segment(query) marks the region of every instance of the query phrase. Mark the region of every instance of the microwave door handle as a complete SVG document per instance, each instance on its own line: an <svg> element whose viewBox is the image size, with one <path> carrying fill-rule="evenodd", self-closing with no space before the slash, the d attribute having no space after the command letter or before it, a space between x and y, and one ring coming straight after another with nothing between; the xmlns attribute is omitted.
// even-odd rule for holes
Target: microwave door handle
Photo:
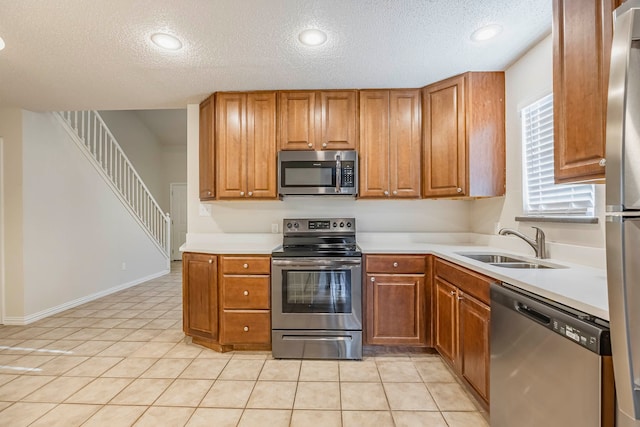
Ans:
<svg viewBox="0 0 640 427"><path fill-rule="evenodd" d="M340 155L336 155L336 193L340 193L341 189L341 181L342 177L341 168L341 160Z"/></svg>

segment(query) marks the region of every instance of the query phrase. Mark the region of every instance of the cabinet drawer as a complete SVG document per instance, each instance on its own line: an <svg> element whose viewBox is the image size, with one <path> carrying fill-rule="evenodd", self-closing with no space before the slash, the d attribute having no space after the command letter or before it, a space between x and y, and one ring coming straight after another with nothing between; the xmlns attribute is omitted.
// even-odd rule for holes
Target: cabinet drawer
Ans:
<svg viewBox="0 0 640 427"><path fill-rule="evenodd" d="M490 304L490 299L489 294L490 288L490 284L497 281L488 277L479 274L438 258L436 258L434 267L435 275L456 286L464 292L470 294L486 304Z"/></svg>
<svg viewBox="0 0 640 427"><path fill-rule="evenodd" d="M270 256L233 256L225 255L221 257L221 270L223 274L270 274Z"/></svg>
<svg viewBox="0 0 640 427"><path fill-rule="evenodd" d="M269 288L270 290L269 276L223 276L223 307L226 309L270 309Z"/></svg>
<svg viewBox="0 0 640 427"><path fill-rule="evenodd" d="M418 256L405 256L383 255L366 255L366 273L399 273L403 274L418 273L424 273L426 268L426 257L422 255Z"/></svg>
<svg viewBox="0 0 640 427"><path fill-rule="evenodd" d="M270 311L266 310L255 311L225 310L223 313L222 330L222 334L221 338L224 344L269 344L271 336Z"/></svg>

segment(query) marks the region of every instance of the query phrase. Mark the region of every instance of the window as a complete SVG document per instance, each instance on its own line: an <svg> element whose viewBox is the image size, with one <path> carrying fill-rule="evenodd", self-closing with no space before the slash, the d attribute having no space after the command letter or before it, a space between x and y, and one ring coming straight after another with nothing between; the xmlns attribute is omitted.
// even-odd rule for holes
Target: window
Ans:
<svg viewBox="0 0 640 427"><path fill-rule="evenodd" d="M521 113L522 124L523 158L524 211L525 215L561 216L565 215L578 216L594 216L594 186L582 184L578 185L567 184L559 185L554 184L553 96L550 94L523 109Z"/></svg>

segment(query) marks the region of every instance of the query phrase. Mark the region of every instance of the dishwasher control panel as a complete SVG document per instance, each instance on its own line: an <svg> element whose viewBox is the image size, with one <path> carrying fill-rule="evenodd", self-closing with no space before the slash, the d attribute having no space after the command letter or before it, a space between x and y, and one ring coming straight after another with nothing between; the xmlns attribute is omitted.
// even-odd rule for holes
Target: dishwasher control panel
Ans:
<svg viewBox="0 0 640 427"><path fill-rule="evenodd" d="M598 336L573 326L569 325L562 321L557 319L552 319L551 326L554 331L572 340L578 344L589 349L594 352L598 352L599 348L599 338Z"/></svg>

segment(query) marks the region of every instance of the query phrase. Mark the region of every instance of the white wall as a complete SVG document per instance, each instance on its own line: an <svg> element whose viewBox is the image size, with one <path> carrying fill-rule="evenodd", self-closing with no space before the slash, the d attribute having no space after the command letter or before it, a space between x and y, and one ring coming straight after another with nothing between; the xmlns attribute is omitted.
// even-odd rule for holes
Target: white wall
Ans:
<svg viewBox="0 0 640 427"><path fill-rule="evenodd" d="M166 261L156 247L50 113L22 112L23 245L24 275L23 287L24 299L23 310L13 310L10 315L15 322L33 320L70 305L138 282L142 279L159 275L166 271ZM126 263L126 271L121 268L122 262ZM9 289L17 285L8 282Z"/></svg>
<svg viewBox="0 0 640 427"><path fill-rule="evenodd" d="M24 312L23 271L23 201L22 188L23 184L22 173L22 113L20 109L0 109L0 135L3 139L4 143L3 163L2 168L4 183L3 193L4 243L5 252L4 271L0 271L4 278L5 287L3 316L7 317L20 315Z"/></svg>
<svg viewBox="0 0 640 427"><path fill-rule="evenodd" d="M523 214L522 190L522 149L520 115L521 109L539 98L552 92L552 37L548 36L506 70L506 148L507 170L506 179L507 185L505 198L477 200L473 202L471 227L473 232L493 235L496 222L502 227L516 228L531 236L535 233L528 227L533 225L542 227L545 232L548 242L570 245L577 245L598 248L604 248L604 185L596 185L596 213L599 219L599 224L576 224L516 222L515 217ZM528 246L523 244L522 249L528 251Z"/></svg>
<svg viewBox="0 0 640 427"><path fill-rule="evenodd" d="M281 227L283 218L292 217L337 216L352 216L357 218L357 227L359 231L413 231L436 232L467 232L470 227L469 207L471 202L463 201L429 200L385 201L342 199L335 197L317 197L287 198L282 201L220 201L208 203L212 211L212 216L199 216L198 178L199 174L198 150L199 114L199 105L188 105L188 116L188 233L214 233L271 232L271 223L277 223Z"/></svg>

